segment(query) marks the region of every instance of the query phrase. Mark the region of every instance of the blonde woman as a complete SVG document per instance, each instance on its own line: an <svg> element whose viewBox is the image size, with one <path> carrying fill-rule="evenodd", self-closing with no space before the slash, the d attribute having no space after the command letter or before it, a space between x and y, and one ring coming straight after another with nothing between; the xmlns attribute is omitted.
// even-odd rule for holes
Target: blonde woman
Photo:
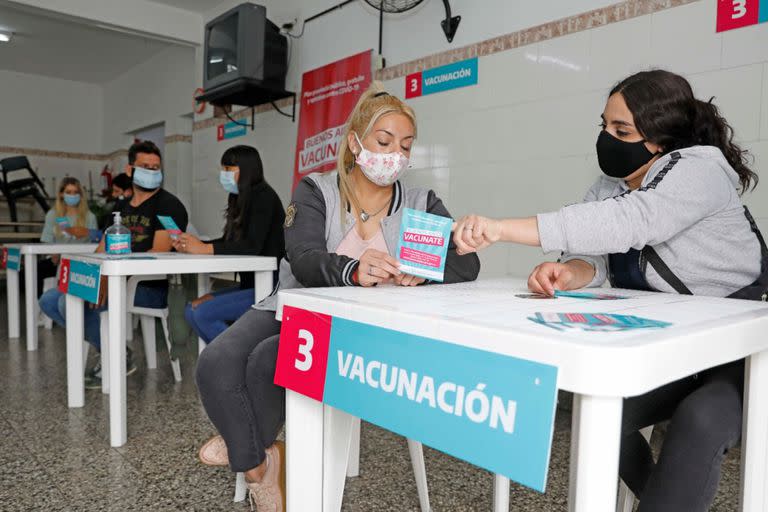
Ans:
<svg viewBox="0 0 768 512"><path fill-rule="evenodd" d="M406 169L416 134L416 121L414 111L399 99L383 91L379 83L375 83L360 98L349 119L340 145L337 170L329 173L307 175L297 186L284 223L287 258L281 262L279 287L283 289L305 287L355 286L370 287L385 283L397 286L415 286L425 283L422 279L401 273L394 257L403 209L410 208L451 217L434 191L407 187L397 179ZM280 326L275 319L276 293L245 314L202 352L197 369L197 382L204 407L220 434L207 442L200 450L200 460L209 465L229 465L232 471L245 472L252 499L260 510L283 512L284 508L284 447L275 440L284 422L285 390L273 384ZM481 264L475 255L459 256L451 243L445 267L445 283L475 280Z"/></svg>
<svg viewBox="0 0 768 512"><path fill-rule="evenodd" d="M44 228L40 238L42 243L87 243L90 239L91 230L98 230L97 220L94 214L89 210L82 185L76 178L66 177L61 180L58 190L54 207L46 213ZM38 262L38 298L42 293L42 283L45 278L55 276L60 255L53 255Z"/></svg>

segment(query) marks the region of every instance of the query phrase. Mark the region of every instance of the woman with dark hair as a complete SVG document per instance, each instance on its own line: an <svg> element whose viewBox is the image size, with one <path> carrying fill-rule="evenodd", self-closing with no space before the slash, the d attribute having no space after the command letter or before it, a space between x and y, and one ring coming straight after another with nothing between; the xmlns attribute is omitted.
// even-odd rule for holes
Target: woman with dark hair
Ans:
<svg viewBox="0 0 768 512"><path fill-rule="evenodd" d="M559 261L540 264L531 273L527 284L532 292L553 296L555 291L602 285L607 278L614 287L685 294L764 300L768 289L768 250L754 221L739 196L757 184L757 175L748 167L747 152L733 142L733 131L712 102L695 99L690 85L682 76L656 69L632 75L613 87L604 110L597 145L598 164L604 173L586 194L585 202L533 217L497 220L473 215L461 219L455 226L454 239L460 252L474 252L500 240L542 247L544 251L563 251ZM620 475L640 500L640 512L708 511L716 493L724 454L737 443L741 435L744 364L742 359L685 378L624 401ZM659 460L655 464L649 446L638 429L671 419Z"/></svg>
<svg viewBox="0 0 768 512"><path fill-rule="evenodd" d="M251 146L239 145L226 150L221 158L220 184L229 193L223 237L209 242L204 242L190 233L183 233L172 244L178 252L193 254L244 255L272 256L281 259L284 254L283 224L285 216L281 201L274 190L265 181L261 159L257 150ZM203 295L186 306L185 315L187 321L200 338L209 343L254 304L254 281L252 273L241 273L239 286Z"/></svg>

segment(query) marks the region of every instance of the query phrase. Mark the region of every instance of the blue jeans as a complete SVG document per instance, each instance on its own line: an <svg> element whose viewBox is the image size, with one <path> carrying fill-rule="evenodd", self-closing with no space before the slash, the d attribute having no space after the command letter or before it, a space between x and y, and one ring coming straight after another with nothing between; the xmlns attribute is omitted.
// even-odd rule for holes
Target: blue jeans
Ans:
<svg viewBox="0 0 768 512"><path fill-rule="evenodd" d="M47 291L40 297L39 302L40 309L56 323L62 326L66 327L66 295L55 288ZM136 290L134 301L134 306L160 309L167 307L167 288L146 286L139 284ZM100 352L100 313L107 310L106 306L92 309L87 303L84 307L84 331L85 339L95 347Z"/></svg>
<svg viewBox="0 0 768 512"><path fill-rule="evenodd" d="M185 309L185 318L195 333L208 344L245 313L254 303L254 289L227 288L213 293L214 298L200 304L194 308L188 303Z"/></svg>

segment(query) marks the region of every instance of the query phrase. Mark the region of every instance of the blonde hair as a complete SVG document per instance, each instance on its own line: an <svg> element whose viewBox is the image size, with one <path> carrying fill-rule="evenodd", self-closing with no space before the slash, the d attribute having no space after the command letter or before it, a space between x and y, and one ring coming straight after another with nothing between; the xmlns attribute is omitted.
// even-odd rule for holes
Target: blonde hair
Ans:
<svg viewBox="0 0 768 512"><path fill-rule="evenodd" d="M88 205L85 196L84 190L79 180L73 177L64 177L59 186L55 204L55 210L57 217L61 217L66 216L67 206L63 200L63 194L66 187L70 185L75 185L78 189L81 198L77 208L77 214L75 226L71 227L86 227L86 218L89 211ZM61 236L61 229L57 221L55 224L55 236Z"/></svg>
<svg viewBox="0 0 768 512"><path fill-rule="evenodd" d="M350 133L355 132L360 140L364 139L378 120L386 115L395 113L404 115L410 120L414 128L414 138L416 134L417 123L414 110L398 98L385 92L382 83L374 80L366 91L362 94L349 117L346 123L338 152L337 167L339 178L339 186L341 205L340 209L342 226L344 225L346 211L353 205L358 211L361 209L359 201L354 191L349 174L355 166L355 156L349 146L348 138Z"/></svg>

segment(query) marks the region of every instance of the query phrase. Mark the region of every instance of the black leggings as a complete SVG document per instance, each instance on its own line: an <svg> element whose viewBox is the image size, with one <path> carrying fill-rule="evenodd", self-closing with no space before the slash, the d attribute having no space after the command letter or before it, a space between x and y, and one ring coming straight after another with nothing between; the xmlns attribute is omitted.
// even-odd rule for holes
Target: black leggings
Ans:
<svg viewBox="0 0 768 512"><path fill-rule="evenodd" d="M209 417L226 442L231 470L240 472L252 469L263 462L266 448L273 444L285 420L285 390L273 383L276 364L280 323L276 321L274 312L250 309L226 330L214 339L200 354L196 374L198 388L203 405Z"/></svg>
<svg viewBox="0 0 768 512"><path fill-rule="evenodd" d="M727 450L735 446L741 437L744 376L744 361L740 360L671 383L640 396L625 399L624 404L620 466L620 476L640 501L639 512L696 512L709 510L716 494L720 478L720 468ZM638 430L671 418L658 462L654 464L650 447Z"/></svg>
<svg viewBox="0 0 768 512"><path fill-rule="evenodd" d="M39 259L37 263L37 297L39 298L43 292L43 280L50 277L55 277L57 274L57 265L50 259L46 258L44 259Z"/></svg>

